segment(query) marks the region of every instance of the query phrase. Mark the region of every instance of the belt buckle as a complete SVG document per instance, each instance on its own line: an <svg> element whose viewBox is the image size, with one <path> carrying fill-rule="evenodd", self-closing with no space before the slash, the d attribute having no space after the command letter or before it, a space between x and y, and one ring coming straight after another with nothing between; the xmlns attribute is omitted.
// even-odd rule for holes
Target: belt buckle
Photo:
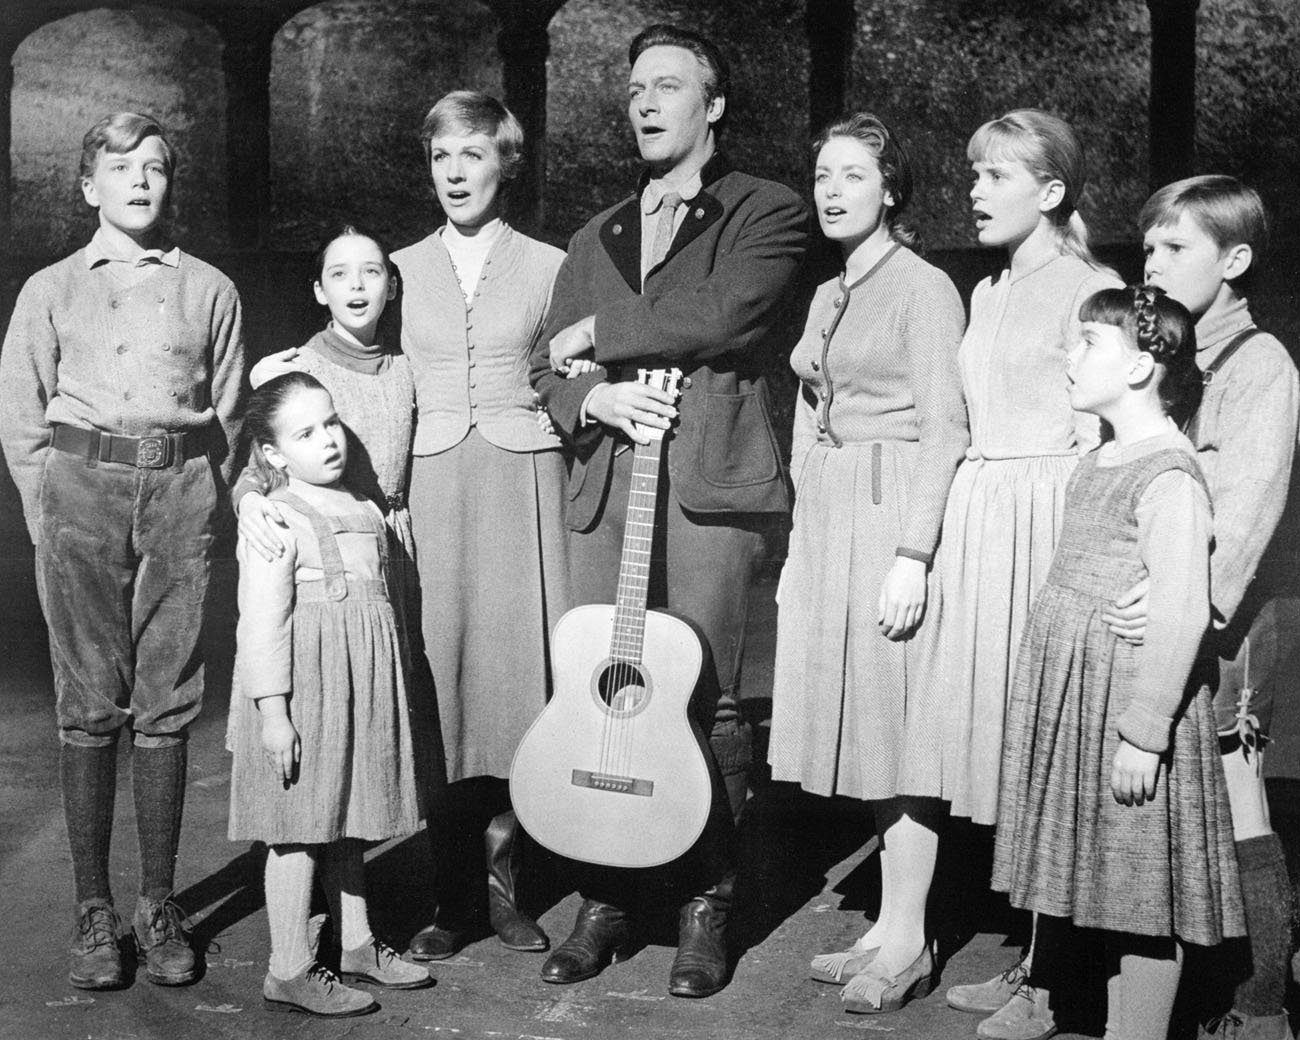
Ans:
<svg viewBox="0 0 1300 1040"><path fill-rule="evenodd" d="M168 438L164 436L148 436L139 438L136 449L136 458L135 465L139 468L161 469L166 468L169 442Z"/></svg>

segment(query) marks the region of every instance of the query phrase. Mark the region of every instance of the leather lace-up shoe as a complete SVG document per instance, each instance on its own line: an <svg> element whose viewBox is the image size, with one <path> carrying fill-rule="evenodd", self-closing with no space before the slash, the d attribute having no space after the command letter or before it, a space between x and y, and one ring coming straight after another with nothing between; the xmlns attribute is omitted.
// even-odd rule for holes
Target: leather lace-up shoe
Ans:
<svg viewBox="0 0 1300 1040"><path fill-rule="evenodd" d="M127 982L118 939L119 919L113 907L105 900L90 900L78 905L70 954L69 982L75 987L94 990L120 988Z"/></svg>
<svg viewBox="0 0 1300 1040"><path fill-rule="evenodd" d="M574 983L597 976L606 966L615 961L630 941L630 930L626 913L619 908L586 898L579 910L572 933L544 962L541 971L543 981L554 984Z"/></svg>
<svg viewBox="0 0 1300 1040"><path fill-rule="evenodd" d="M133 922L133 930L137 946L145 963L147 979L154 984L170 986L188 984L198 977L197 961L184 926L185 914L172 899L155 900L142 896L138 900Z"/></svg>

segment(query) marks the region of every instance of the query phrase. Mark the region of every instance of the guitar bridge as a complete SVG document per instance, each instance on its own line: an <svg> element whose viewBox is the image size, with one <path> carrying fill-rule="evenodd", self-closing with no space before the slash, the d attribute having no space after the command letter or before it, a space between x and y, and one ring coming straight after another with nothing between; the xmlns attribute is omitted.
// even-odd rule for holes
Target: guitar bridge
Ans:
<svg viewBox="0 0 1300 1040"><path fill-rule="evenodd" d="M571 775L571 782L573 786L590 788L596 790L647 797L653 796L654 781L630 777L574 769Z"/></svg>

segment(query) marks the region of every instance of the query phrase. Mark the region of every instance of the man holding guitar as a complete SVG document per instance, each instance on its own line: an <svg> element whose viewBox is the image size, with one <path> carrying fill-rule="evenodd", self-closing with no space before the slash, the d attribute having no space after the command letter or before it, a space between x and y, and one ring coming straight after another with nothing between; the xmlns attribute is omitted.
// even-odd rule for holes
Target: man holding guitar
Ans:
<svg viewBox="0 0 1300 1040"><path fill-rule="evenodd" d="M735 816L744 802L750 756L750 735L737 716L737 682L751 573L767 523L788 508L787 489L768 410L764 371L774 351L789 345L788 311L808 240L806 209L793 190L735 171L717 151L717 133L725 112L729 71L715 45L691 31L657 24L639 34L629 48L628 114L646 169L636 195L594 218L574 236L556 282L548 324L532 357L532 381L573 455L567 517L571 540L571 579L575 604L615 602L634 452L629 447L649 440L637 425L671 431L664 445L656 532L650 562L649 605L674 612L693 623L705 645L705 663L692 711L707 735L715 770L713 802L703 836L676 864L648 872L596 867L578 870L583 901L573 933L546 961L541 976L550 983L571 983L598 975L628 941L636 891L667 886L681 904L679 944L668 987L673 996L705 997L724 987L727 968L725 930L735 880L730 848ZM680 395L636 380L638 367L678 367L684 374Z"/></svg>

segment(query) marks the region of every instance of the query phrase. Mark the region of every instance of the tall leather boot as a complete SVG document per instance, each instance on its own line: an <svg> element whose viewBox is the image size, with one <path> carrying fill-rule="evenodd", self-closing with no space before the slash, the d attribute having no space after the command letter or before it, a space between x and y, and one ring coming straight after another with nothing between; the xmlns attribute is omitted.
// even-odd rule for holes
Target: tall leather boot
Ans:
<svg viewBox="0 0 1300 1040"><path fill-rule="evenodd" d="M575 983L598 975L605 967L614 962L630 942L630 929L627 914L618 907L589 898L585 898L578 912L572 933L544 962L541 972L542 981L554 984Z"/></svg>
<svg viewBox="0 0 1300 1040"><path fill-rule="evenodd" d="M409 948L412 958L419 961L447 959L482 934L480 852L476 834L472 836L465 834L463 828L454 825L463 821L451 818L441 833L435 833L434 826L429 829L435 867L434 878L437 906L433 921L413 936Z"/></svg>
<svg viewBox="0 0 1300 1040"><path fill-rule="evenodd" d="M726 928L732 905L735 880L735 871L727 871L715 885L683 906L679 916L679 941L669 978L669 994L680 997L695 998L707 997L720 991L726 984L728 969L728 954L726 940Z"/></svg>
<svg viewBox="0 0 1300 1040"><path fill-rule="evenodd" d="M526 839L519 833L516 815L512 810L497 815L490 823L485 833L489 922L501 942L509 949L526 952L542 952L549 948L549 938L537 923L518 909L516 892L521 866L521 847Z"/></svg>

